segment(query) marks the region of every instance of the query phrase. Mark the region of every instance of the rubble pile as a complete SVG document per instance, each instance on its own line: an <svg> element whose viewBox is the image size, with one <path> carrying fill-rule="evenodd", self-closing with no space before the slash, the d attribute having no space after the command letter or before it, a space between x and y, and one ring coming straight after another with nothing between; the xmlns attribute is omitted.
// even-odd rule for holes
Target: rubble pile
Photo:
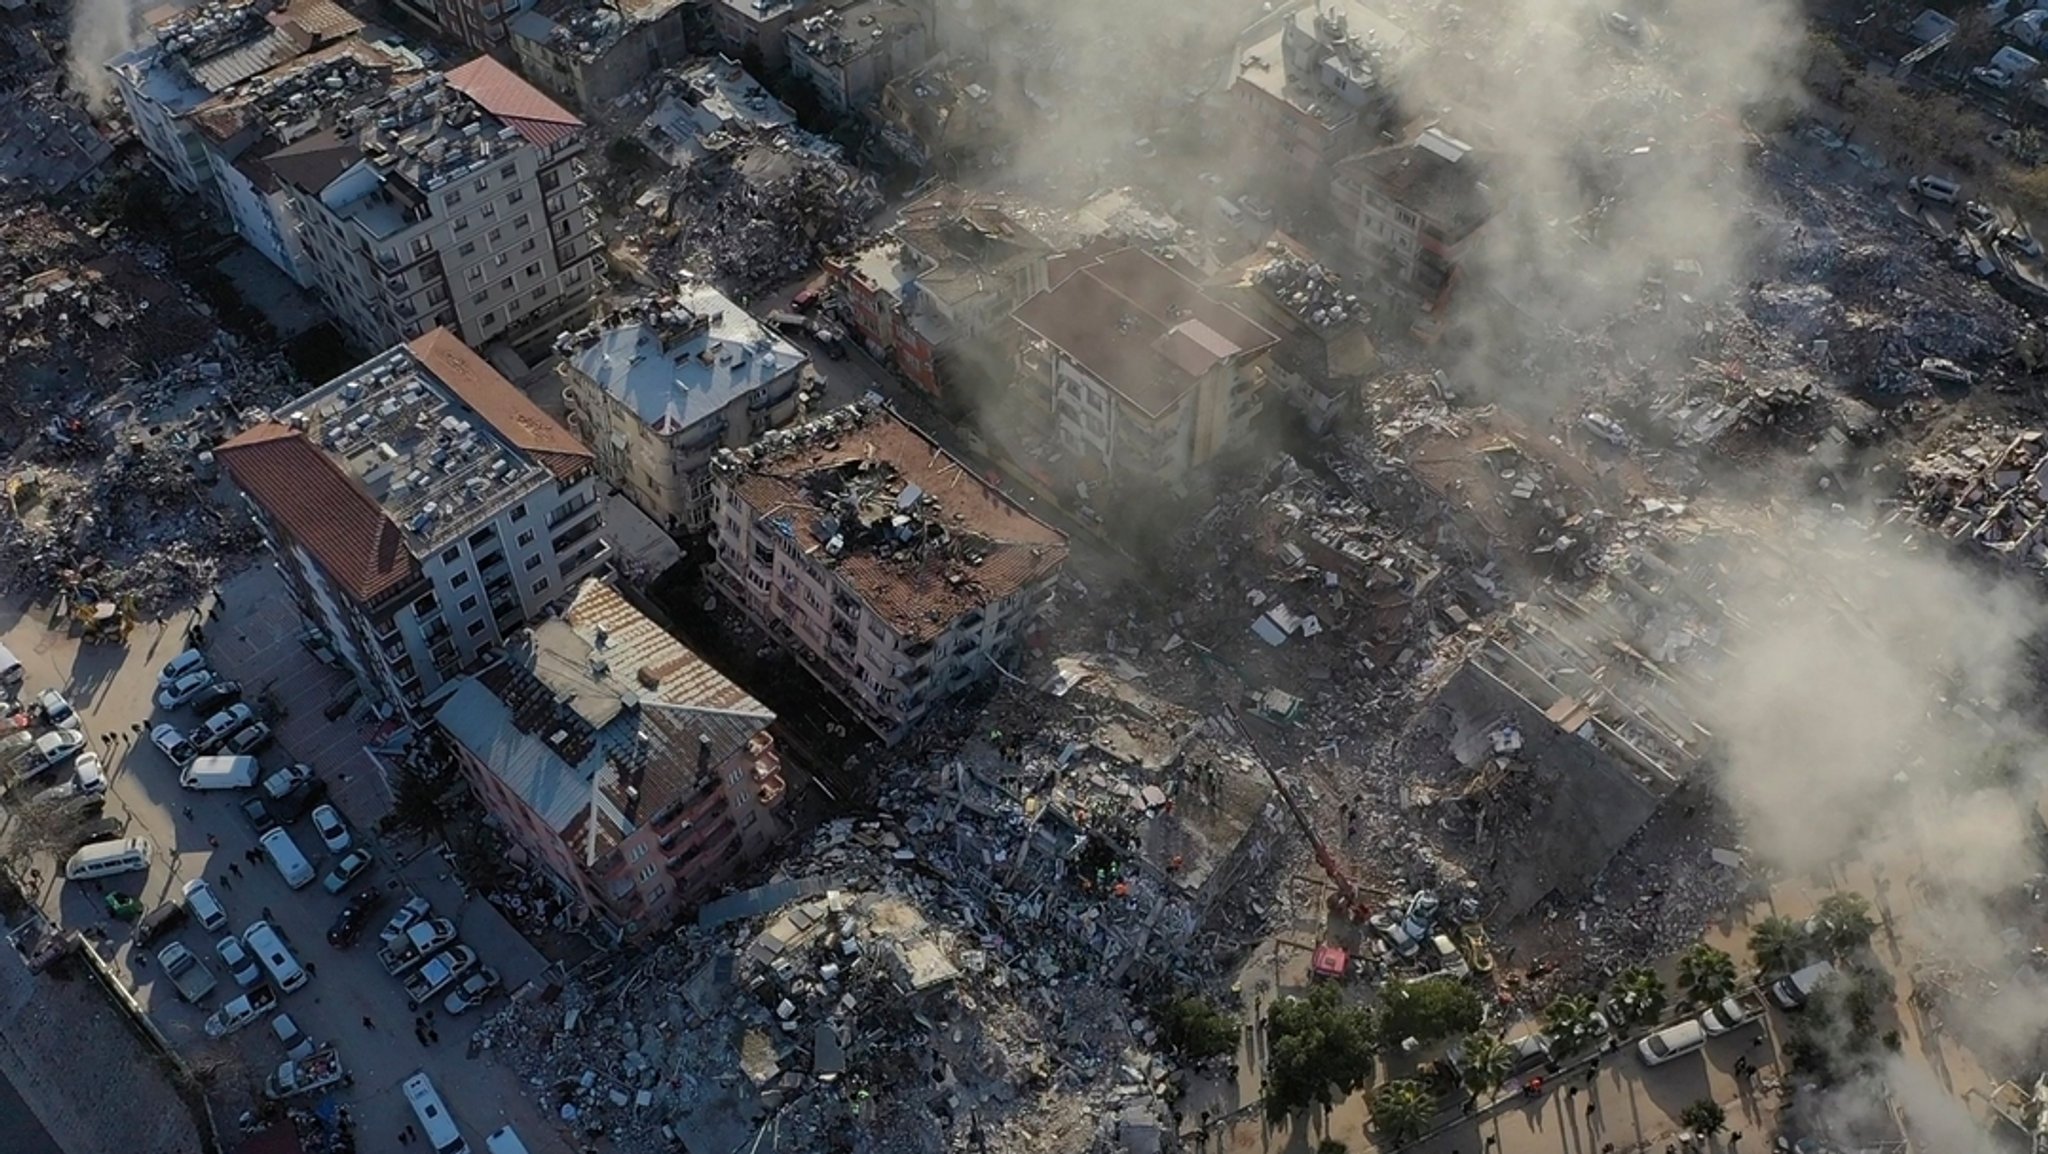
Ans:
<svg viewBox="0 0 2048 1154"><path fill-rule="evenodd" d="M1990 433L1978 441L1925 454L1909 463L1904 487L1915 518L1948 541L2039 572L2048 570L2048 434L2032 429L2018 432Z"/></svg>
<svg viewBox="0 0 2048 1154"><path fill-rule="evenodd" d="M873 177L858 175L837 162L793 151L782 152L758 144L735 159L717 158L677 176L668 192L667 211L676 239L652 258L656 267L698 271L730 293L746 297L785 282L818 265L827 254L851 251L862 237L865 223L878 212L882 204Z"/></svg>

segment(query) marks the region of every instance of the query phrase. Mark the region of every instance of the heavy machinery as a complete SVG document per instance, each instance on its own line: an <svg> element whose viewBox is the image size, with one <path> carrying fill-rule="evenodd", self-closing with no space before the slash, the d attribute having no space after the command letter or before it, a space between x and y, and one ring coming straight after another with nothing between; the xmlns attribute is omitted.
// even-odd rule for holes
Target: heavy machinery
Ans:
<svg viewBox="0 0 2048 1154"><path fill-rule="evenodd" d="M1329 899L1330 908L1357 923L1366 923L1375 909L1375 904L1354 881L1348 870L1325 843L1290 789L1259 748L1248 729L1234 711L1226 708L1226 715L1256 762L1266 774L1289 812L1309 842L1318 863L1332 884L1333 891Z"/></svg>

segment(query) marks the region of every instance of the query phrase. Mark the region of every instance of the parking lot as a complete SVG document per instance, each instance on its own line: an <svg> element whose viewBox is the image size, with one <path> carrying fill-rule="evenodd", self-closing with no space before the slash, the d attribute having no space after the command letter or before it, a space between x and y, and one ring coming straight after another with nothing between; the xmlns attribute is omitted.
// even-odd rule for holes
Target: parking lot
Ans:
<svg viewBox="0 0 2048 1154"><path fill-rule="evenodd" d="M52 920L69 927L104 929L110 936L102 948L161 1028L188 1056L224 1059L230 1073L216 1097L230 1121L285 1055L266 1023L249 1027L218 1043L205 1038L205 1016L240 993L213 946L217 938L191 921L140 951L132 946L132 925L107 914L103 894L116 890L137 896L146 910L176 898L187 879L208 878L226 908L232 933L263 917L276 926L313 979L280 1005L313 1040L335 1044L355 1083L336 1097L352 1108L365 1149L389 1149L411 1116L397 1086L416 1069L429 1071L474 1148L492 1129L511 1122L534 1150L567 1150L509 1070L466 1053L470 1033L501 1001L452 1020L431 998L438 1041L420 1042L403 991L376 959L378 929L404 899L417 892L459 927L460 939L501 975L503 991L516 991L539 974L546 962L486 901L466 898L438 853L396 850L371 832L387 804L380 772L365 746L388 737L389 726L372 718L330 720L323 711L345 681L296 640L301 626L275 572L263 565L238 576L223 589L221 617L205 626L205 651L215 672L242 681L246 700L269 704L277 741L259 755L265 774L296 760L309 763L327 786L355 841L373 852L376 864L339 894L328 894L321 880L336 860L303 816L286 827L317 873L312 884L292 891L268 862L245 859L258 834L239 809L253 790L190 791L179 786L176 768L146 737L151 722L166 719L188 732L200 721L189 708L156 710L153 699L159 669L182 650L190 616L137 624L126 646L88 645L46 628L44 616L13 604L0 613L0 638L27 666L26 696L54 686L68 693L111 780L105 813L124 822L126 836L149 838L155 851L149 872L117 874L98 883L64 883L62 862L43 862L39 899ZM151 955L175 939L206 962L219 984L200 1006L186 1006ZM349 895L368 887L384 895L353 949L332 949L325 935ZM62 780L69 771L54 772L41 785Z"/></svg>

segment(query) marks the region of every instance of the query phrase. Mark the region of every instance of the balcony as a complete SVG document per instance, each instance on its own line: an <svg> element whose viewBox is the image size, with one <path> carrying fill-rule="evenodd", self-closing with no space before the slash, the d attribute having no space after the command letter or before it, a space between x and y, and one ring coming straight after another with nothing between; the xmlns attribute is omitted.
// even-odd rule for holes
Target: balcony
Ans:
<svg viewBox="0 0 2048 1154"><path fill-rule="evenodd" d="M600 519L594 516L582 519L552 537L552 546L555 554L559 557L571 552L587 540L595 536L600 526Z"/></svg>
<svg viewBox="0 0 2048 1154"><path fill-rule="evenodd" d="M545 523L546 528L552 530L584 511L595 508L598 503L594 495L586 495L579 500L561 505L548 516Z"/></svg>

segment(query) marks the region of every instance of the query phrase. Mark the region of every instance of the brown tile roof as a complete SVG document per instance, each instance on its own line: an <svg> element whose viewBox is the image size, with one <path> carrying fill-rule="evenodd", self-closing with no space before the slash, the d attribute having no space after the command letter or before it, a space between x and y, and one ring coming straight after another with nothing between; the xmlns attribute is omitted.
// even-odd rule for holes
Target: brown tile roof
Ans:
<svg viewBox="0 0 2048 1154"><path fill-rule="evenodd" d="M414 339L406 347L438 378L466 404L517 447L532 454L559 478L566 479L589 467L594 456L573 434L537 405L446 328L437 328Z"/></svg>
<svg viewBox="0 0 2048 1154"><path fill-rule="evenodd" d="M721 471L738 470L728 481L762 519L786 524L806 553L831 565L868 606L910 642L929 640L967 612L1013 595L1063 566L1068 552L1065 535L1030 514L920 432L887 412L868 411L854 423L857 405L787 431L794 442L778 451L755 445L751 464L736 455L721 455ZM944 538L919 558L902 546L885 558L878 549L899 506L895 498L913 483L930 501L910 507L929 539ZM843 552L829 559L825 519L842 493L864 506L858 522L844 517L837 527Z"/></svg>
<svg viewBox="0 0 2048 1154"><path fill-rule="evenodd" d="M239 487L266 512L284 534L314 557L331 580L365 604L415 579L420 571L399 530L369 493L297 429L267 421L227 441L216 450L217 458Z"/></svg>
<svg viewBox="0 0 2048 1154"><path fill-rule="evenodd" d="M1057 347L1149 415L1164 412L1188 392L1217 361L1258 353L1278 342L1278 338L1236 310L1204 293L1198 283L1176 267L1141 249L1125 247L1076 268L1062 261L1052 288L1025 301L1015 312L1015 320Z"/></svg>
<svg viewBox="0 0 2048 1154"><path fill-rule="evenodd" d="M537 147L547 147L567 138L583 128L583 122L539 91L500 62L487 55L448 71L445 75L446 84L467 96Z"/></svg>

